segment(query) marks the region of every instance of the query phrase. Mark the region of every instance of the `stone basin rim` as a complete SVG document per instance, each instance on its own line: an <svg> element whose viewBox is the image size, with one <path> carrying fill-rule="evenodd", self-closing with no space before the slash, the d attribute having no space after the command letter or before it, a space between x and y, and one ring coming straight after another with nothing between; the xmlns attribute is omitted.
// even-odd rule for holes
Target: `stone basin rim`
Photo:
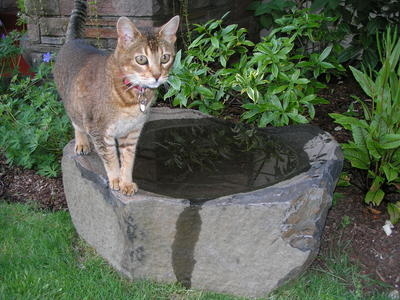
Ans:
<svg viewBox="0 0 400 300"><path fill-rule="evenodd" d="M321 134L315 138L321 138L320 144L324 139L329 141L322 146L328 145L326 153L327 160L319 160L315 154L309 151L305 151L309 159L310 168L290 178L278 182L268 186L253 190L235 193L235 194L220 196L212 199L202 200L191 200L183 198L173 197L149 191L139 188L138 192L132 196L126 196L117 191L114 191L109 189L104 169L98 174L90 168L85 168L82 164L78 164L93 157L93 152L87 156L75 156L77 167L84 173L94 173L96 178L91 177L87 179L93 180L102 186L103 192L110 193L118 204L125 205L135 201L148 201L149 197L159 201L168 202L172 205L187 205L188 203L192 206L227 205L272 205L275 203L290 202L299 194L292 188L299 185L310 188L310 184L312 180L312 188L317 188L321 184L316 184L325 172L325 170L333 161L342 159L342 154L337 152L336 148L337 144L333 137L315 126L306 124L307 125L298 125L286 126L278 128L266 128L261 130L268 131L289 130L294 127L299 128L311 128ZM213 118L200 112L188 109L151 108L151 112L149 122L158 120L169 119L188 119ZM73 147L73 141L72 141L64 148ZM263 194L268 194L269 197L262 197ZM223 120L218 120L218 122L227 123ZM282 194L286 195L283 198Z"/></svg>

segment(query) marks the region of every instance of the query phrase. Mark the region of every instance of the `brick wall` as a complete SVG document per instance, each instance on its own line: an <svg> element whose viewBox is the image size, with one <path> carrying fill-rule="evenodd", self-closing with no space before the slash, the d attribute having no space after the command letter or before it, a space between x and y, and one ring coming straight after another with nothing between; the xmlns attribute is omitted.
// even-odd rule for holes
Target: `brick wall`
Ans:
<svg viewBox="0 0 400 300"><path fill-rule="evenodd" d="M116 42L116 31L115 26L117 19L121 16L126 16L133 20L138 27L159 26L176 14L180 14L182 1L176 0L91 0L89 4L88 12L89 16L85 29L85 38L98 47L104 49L114 49ZM24 43L24 48L30 63L34 65L40 62L43 53L49 52L56 53L65 40L64 36L66 31L69 16L73 7L73 0L25 0L26 9L29 16L27 38ZM253 19L246 9L253 0L188 0L189 23L199 23L214 18L219 18L226 12L231 11L229 22L238 24L249 29L255 28ZM96 5L92 4L97 1Z"/></svg>

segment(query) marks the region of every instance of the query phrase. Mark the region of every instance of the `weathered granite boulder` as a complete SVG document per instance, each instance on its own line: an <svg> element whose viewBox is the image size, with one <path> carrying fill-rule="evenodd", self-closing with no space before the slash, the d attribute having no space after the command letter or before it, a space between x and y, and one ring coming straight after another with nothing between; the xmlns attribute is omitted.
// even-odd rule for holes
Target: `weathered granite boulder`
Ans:
<svg viewBox="0 0 400 300"><path fill-rule="evenodd" d="M288 142L295 151L303 154L308 159L307 168L303 167L297 175L267 187L208 199L197 200L167 196L142 189L139 181L139 192L130 198L108 189L104 168L95 153L85 156L74 156L72 142L65 147L62 165L65 192L72 219L79 235L95 248L97 252L119 271L132 279L149 279L161 282L178 282L193 288L250 297L260 297L298 275L305 270L318 252L320 237L331 202L334 188L342 166L342 155L338 145L329 134L313 126L295 126L265 130L270 134ZM189 110L158 109L154 109L150 120L169 119L195 119L206 117L200 113ZM134 173L149 172L137 162Z"/></svg>

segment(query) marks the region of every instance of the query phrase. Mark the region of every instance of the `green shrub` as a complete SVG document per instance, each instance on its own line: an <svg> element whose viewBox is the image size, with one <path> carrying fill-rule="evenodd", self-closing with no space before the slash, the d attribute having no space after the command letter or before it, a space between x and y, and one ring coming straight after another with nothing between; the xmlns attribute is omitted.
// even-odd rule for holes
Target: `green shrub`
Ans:
<svg viewBox="0 0 400 300"><path fill-rule="evenodd" d="M333 46L328 46L320 53L298 52L295 46L295 41L300 37L311 36L312 28L297 27L297 22L307 23L313 16L304 11L292 20L292 26L282 19L276 21L280 26L256 45L246 39L246 29L239 29L237 25L222 26L222 20L212 20L203 25L195 25L193 32L199 34L189 46L185 54L180 50L177 54L173 70L169 80L170 88L163 98L171 98L174 106L195 107L203 112L216 115L220 114L227 104L239 103L245 112L241 116L242 120L264 127L269 124L276 126L281 126L293 123L305 123L315 115L314 105L325 101L315 95L317 90L325 86L316 80L322 75L335 70L341 70L340 66L327 61ZM315 20L313 27L317 28L319 23Z"/></svg>
<svg viewBox="0 0 400 300"><path fill-rule="evenodd" d="M340 62L360 60L364 66L372 68L379 67L378 45L376 41L376 34L379 33L383 34L387 26L400 26L400 20L398 13L400 10L400 1L374 0L365 0L361 1L347 0L313 0L311 9L316 10L322 10L325 15L336 17L335 28L338 33L349 38L349 47L347 47L340 52L338 58Z"/></svg>
<svg viewBox="0 0 400 300"><path fill-rule="evenodd" d="M71 130L69 121L64 111L62 103L58 99L58 95L53 81L48 78L51 71L51 64L47 63L42 63L39 67L34 77L21 77L15 74L6 90L4 90L0 96L0 115L1 119L0 136L0 149L6 156L8 163L19 165L25 168L33 168L40 174L48 176L57 176L60 172L60 157L64 146L71 138Z"/></svg>
<svg viewBox="0 0 400 300"><path fill-rule="evenodd" d="M372 100L371 105L364 101L357 99L363 108L364 117L360 119L350 116L334 113L329 115L338 123L352 132L353 140L343 145L344 155L354 168L365 170L368 177L368 191L365 197L364 202L379 205L384 198L385 194L383 187L390 186L399 192L400 180L399 174L400 170L400 41L397 32L389 29L383 37L383 42L379 52L380 61L382 66L379 71L368 74L351 67L353 75L364 91ZM400 218L400 202L388 204L388 210L391 216L392 223L398 222Z"/></svg>
<svg viewBox="0 0 400 300"><path fill-rule="evenodd" d="M379 58L377 54L377 45L375 37L377 32L383 33L387 25L396 26L400 26L400 19L397 13L400 9L400 1L374 0L355 1L353 0L313 0L306 4L311 4L310 10L324 16L331 17L331 20L322 24L315 32L312 47L327 43L335 43L334 52L340 63L349 62L354 64L361 60L363 65L372 68L376 68L379 62ZM253 1L249 8L259 20L261 27L269 30L277 27L273 20L281 18L292 11L296 8L303 8L305 4L302 0L272 0L270 1ZM340 42L344 42L345 47L341 46Z"/></svg>

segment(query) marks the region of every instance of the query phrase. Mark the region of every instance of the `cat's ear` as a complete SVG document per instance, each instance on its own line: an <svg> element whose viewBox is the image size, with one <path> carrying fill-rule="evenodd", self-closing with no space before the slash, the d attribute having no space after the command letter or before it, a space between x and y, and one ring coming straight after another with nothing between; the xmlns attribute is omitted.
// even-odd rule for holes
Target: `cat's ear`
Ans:
<svg viewBox="0 0 400 300"><path fill-rule="evenodd" d="M118 44L119 45L123 46L124 48L129 47L130 44L137 38L142 34L140 32L133 23L126 17L120 17L117 22Z"/></svg>
<svg viewBox="0 0 400 300"><path fill-rule="evenodd" d="M174 16L174 17L161 27L159 31L159 35L165 40L171 43L174 43L176 40L176 33L178 29L180 20L180 17L178 16Z"/></svg>

